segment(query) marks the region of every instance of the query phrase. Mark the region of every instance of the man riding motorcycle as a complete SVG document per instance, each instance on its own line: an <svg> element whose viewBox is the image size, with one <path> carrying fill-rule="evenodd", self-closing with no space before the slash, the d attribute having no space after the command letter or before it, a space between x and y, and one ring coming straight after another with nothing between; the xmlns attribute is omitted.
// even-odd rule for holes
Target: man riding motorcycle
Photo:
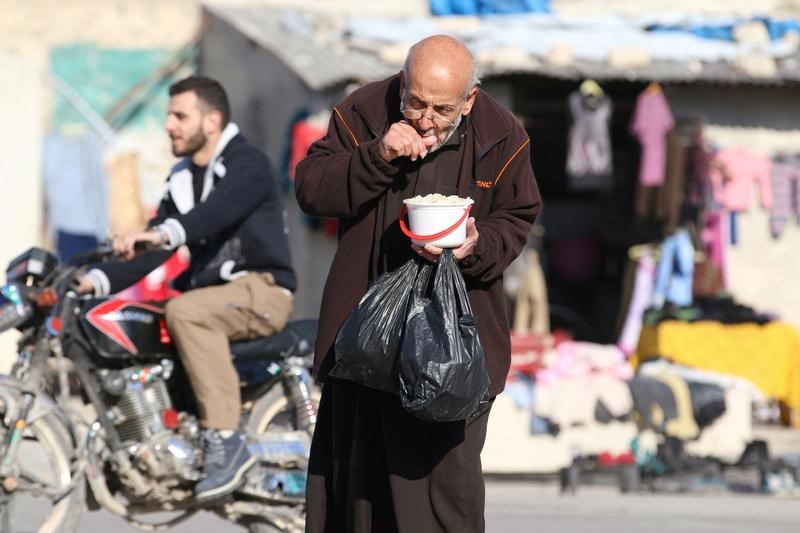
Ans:
<svg viewBox="0 0 800 533"><path fill-rule="evenodd" d="M146 230L114 238L115 252L128 261L106 263L93 268L78 280L78 292L103 296L119 291L134 283L169 258L177 247L186 244L191 254L190 266L173 283L183 294L169 301L165 309L167 325L195 394L204 431L204 475L194 488L197 499L217 498L234 490L255 458L249 453L245 436L238 431L241 406L238 375L231 361L229 342L274 334L284 327L292 310L296 279L290 260L285 208L282 195L265 152L246 141L234 123L229 122L230 110L226 93L220 83L207 77L191 76L169 87L170 102L165 128L171 140L173 154L182 158L173 168L167 180L166 192ZM135 252L141 247L158 248L139 255Z"/></svg>

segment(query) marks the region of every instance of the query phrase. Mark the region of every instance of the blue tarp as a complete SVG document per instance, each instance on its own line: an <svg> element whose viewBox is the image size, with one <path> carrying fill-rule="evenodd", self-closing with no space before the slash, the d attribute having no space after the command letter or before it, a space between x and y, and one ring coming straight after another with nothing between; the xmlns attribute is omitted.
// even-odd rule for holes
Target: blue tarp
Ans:
<svg viewBox="0 0 800 533"><path fill-rule="evenodd" d="M800 23L791 19L773 19L766 17L755 17L748 20L731 21L723 23L709 24L657 24L646 27L648 31L659 32L680 32L689 33L703 38L730 41L734 41L733 29L739 24L750 22L762 22L766 27L772 41L780 40L787 32L792 31L800 33Z"/></svg>
<svg viewBox="0 0 800 533"><path fill-rule="evenodd" d="M430 0L431 14L437 16L462 15L484 15L541 12L550 12L550 0Z"/></svg>

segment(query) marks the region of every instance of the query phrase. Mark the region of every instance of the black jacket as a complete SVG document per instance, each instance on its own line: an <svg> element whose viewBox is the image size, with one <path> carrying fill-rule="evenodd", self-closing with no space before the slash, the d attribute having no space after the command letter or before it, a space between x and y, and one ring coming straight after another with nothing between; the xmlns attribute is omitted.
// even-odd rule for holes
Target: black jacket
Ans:
<svg viewBox="0 0 800 533"><path fill-rule="evenodd" d="M190 267L174 281L175 288L181 291L226 283L242 272L268 272L273 274L277 284L291 291L296 290L296 277L290 261L287 220L283 196L266 154L245 140L234 124L229 124L221 137L217 154L209 163L204 190L199 204L195 205L189 159L184 159L176 165L167 181L167 190L160 204L156 215L149 223L150 228L160 224L170 235L171 249L186 243L191 253ZM88 273L94 284L101 287L100 294L117 292L134 283L165 261L172 253L172 249L148 252L128 262L112 262L100 265Z"/></svg>

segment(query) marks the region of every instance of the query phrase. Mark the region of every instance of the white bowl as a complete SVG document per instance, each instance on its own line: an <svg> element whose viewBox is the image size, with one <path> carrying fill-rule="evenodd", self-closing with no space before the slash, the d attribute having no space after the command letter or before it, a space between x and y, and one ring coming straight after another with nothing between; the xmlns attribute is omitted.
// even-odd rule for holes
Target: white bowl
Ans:
<svg viewBox="0 0 800 533"><path fill-rule="evenodd" d="M464 212L474 201L468 198L458 203L435 203L421 202L410 199L403 200L408 212L409 228L410 232L419 236L427 236L434 235L454 225L463 216ZM413 243L422 246L429 244L442 248L456 248L462 245L466 239L467 216L446 234L435 239L427 240L411 238Z"/></svg>

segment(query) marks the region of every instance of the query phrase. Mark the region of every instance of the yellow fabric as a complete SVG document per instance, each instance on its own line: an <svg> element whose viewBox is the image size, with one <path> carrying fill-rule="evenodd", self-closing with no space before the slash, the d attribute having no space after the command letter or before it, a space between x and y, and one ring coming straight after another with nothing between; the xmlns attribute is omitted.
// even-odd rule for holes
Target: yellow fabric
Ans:
<svg viewBox="0 0 800 533"><path fill-rule="evenodd" d="M633 365L651 358L662 356L680 364L700 369L740 376L755 384L765 395L782 401L790 410L790 424L800 428L800 337L796 328L789 324L781 322L772 322L762 326L754 323L730 325L711 321L686 322L678 321L665 321L656 326L643 326Z"/></svg>
<svg viewBox="0 0 800 533"><path fill-rule="evenodd" d="M668 372L662 372L652 377L667 385L670 389L675 399L677 414L676 418L668 420L665 426L665 430L666 434L682 440L687 441L694 439L699 435L700 431L694 418L690 392L688 385L685 380L676 374Z"/></svg>

